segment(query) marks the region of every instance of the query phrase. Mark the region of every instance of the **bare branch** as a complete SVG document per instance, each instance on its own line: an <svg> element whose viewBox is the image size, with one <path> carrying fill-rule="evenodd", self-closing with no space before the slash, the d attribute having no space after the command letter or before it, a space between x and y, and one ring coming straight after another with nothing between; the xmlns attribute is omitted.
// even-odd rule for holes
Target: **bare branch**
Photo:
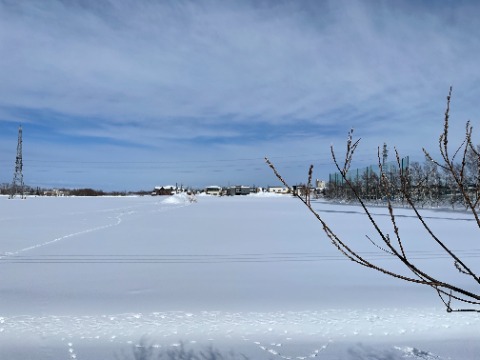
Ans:
<svg viewBox="0 0 480 360"><path fill-rule="evenodd" d="M291 188L286 182L283 178L278 172L274 166L266 156L265 158L264 158L266 162L272 170L276 176L282 183L285 186L291 191Z"/></svg>
<svg viewBox="0 0 480 360"><path fill-rule="evenodd" d="M387 206L390 221L396 241L391 240L389 235L381 229L361 194L360 188L355 185L348 173L351 167L354 154L361 139L354 141L353 136L353 128L348 132L345 155L342 165L338 162L333 146L330 147L333 162L341 177L343 187L347 188L363 210L378 237L380 243L375 242L369 235L365 236L376 248L401 262L413 275L407 276L403 274L378 265L361 255L334 232L312 206L308 194L304 198L296 192L295 196L300 199L321 224L325 233L337 250L350 260L360 265L404 281L429 286L435 290L448 312L480 312L480 294L448 281L443 281L433 274L419 267L412 262L406 247L402 239L393 204L394 199L400 195L403 202L411 209L433 243L438 245L452 260L456 270L472 279L475 283L480 284L480 279L466 263L436 235L420 213L411 195L411 180L408 166L404 168L399 153L395 147L396 171L386 164L385 147L381 157L379 147L377 152L379 173L378 184L378 189ZM452 183L473 215L480 229L480 217L476 208L480 202L480 151L472 145L472 127L468 121L465 130L465 138L450 158L449 153L449 129L450 105L452 89L450 86L445 113L443 131L439 138L439 148L442 161L435 160L426 149L422 149L429 163L433 164L435 171L439 168L449 175ZM468 178L472 172L471 167L472 155L476 162L476 178L475 193L472 195ZM269 160L264 158L278 179L286 186L290 188ZM427 177L431 173L426 173L426 178L417 177L415 186L429 186ZM313 164L308 170L307 193L310 191L313 169ZM452 302L462 303L477 308L464 308L456 309L452 308ZM456 156L461 156L460 164L455 161ZM367 190L367 199L369 195Z"/></svg>

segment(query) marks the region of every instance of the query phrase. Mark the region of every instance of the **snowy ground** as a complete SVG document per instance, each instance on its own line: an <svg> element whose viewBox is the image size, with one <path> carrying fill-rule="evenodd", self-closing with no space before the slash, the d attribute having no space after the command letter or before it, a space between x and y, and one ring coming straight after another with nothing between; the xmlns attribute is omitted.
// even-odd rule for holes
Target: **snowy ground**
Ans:
<svg viewBox="0 0 480 360"><path fill-rule="evenodd" d="M435 294L428 289L394 280L343 259L324 236L320 226L301 204L291 197L231 197L221 198L202 196L193 204L180 197L30 198L23 200L0 199L0 359L141 359L139 346L150 347L154 354L179 354L183 346L199 353L211 345L227 356L230 350L252 359L304 359L312 357L323 359L477 359L480 352L480 316L473 314L447 314ZM314 205L336 230L366 255L382 264L397 268L395 263L376 251L364 238L373 232L358 207L319 202ZM459 212L425 211L425 217L453 248L476 266L480 254L475 226L467 214ZM400 209L400 228L415 261L439 272L452 266L428 240L408 210ZM389 225L385 209L375 207L374 212L382 225Z"/></svg>

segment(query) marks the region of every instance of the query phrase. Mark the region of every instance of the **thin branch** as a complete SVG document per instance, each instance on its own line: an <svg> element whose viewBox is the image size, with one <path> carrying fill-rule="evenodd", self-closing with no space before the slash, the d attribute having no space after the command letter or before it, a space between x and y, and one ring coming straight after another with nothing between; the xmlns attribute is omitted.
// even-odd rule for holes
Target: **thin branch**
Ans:
<svg viewBox="0 0 480 360"><path fill-rule="evenodd" d="M375 242L367 235L366 234L366 238L376 247L382 251L390 255L394 256L394 253L393 253L382 247ZM388 233L387 235L387 239L389 239Z"/></svg>
<svg viewBox="0 0 480 360"><path fill-rule="evenodd" d="M363 257L335 234L318 212L313 209L308 196L302 197L297 192L293 194L304 203L321 224L325 233L335 247L348 259L360 265L408 282L430 286L435 290L448 312L480 312L480 309L452 309L452 301L458 302L472 306L480 306L480 295L449 282L441 281L412 263L408 256L408 252L402 240L394 211L392 199L399 194L412 210L428 234L453 260L455 268L461 273L471 277L480 284L480 278L442 241L434 233L418 210L411 196L411 187L409 170L403 168L399 153L395 148L399 184L387 176L385 164L380 157L380 148L377 153L380 174L378 188L386 200L390 220L396 240L394 245L389 236L380 227L361 195L359 190L348 175L355 151L359 145L360 139L353 141L353 129L348 132L345 156L342 167L337 159L332 145L330 149L334 164L341 176L342 184L348 188L360 205L382 242L382 247L370 237L366 236L369 241L382 252L386 253L399 260L414 276L407 276L377 265ZM472 212L480 228L480 217L476 210L480 197L480 151L474 148L471 138L472 134L472 127L468 121L466 127L465 138L452 157L449 156L449 117L452 88L450 87L446 106L443 131L439 138L439 149L443 163L434 159L427 150L423 149L426 159L435 165L435 172L439 168L449 174L464 200L466 205ZM477 165L476 192L475 199L471 198L468 186L468 177L471 160L470 153L476 155ZM291 189L269 160L264 158L278 179L287 187ZM307 193L310 189L313 170L313 165L309 167L307 186ZM417 187L429 182L426 177L415 182ZM460 153L462 157L460 165L455 163L455 159Z"/></svg>
<svg viewBox="0 0 480 360"><path fill-rule="evenodd" d="M285 186L291 191L292 191L292 189L286 182L283 178L278 172L274 166L271 162L266 156L265 158L264 158L266 162L272 170L276 176L282 183Z"/></svg>

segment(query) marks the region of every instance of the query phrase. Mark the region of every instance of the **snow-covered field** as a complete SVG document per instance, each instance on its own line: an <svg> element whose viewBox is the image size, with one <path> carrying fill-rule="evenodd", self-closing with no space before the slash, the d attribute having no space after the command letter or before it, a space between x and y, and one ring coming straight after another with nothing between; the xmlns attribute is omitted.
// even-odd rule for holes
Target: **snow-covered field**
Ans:
<svg viewBox="0 0 480 360"><path fill-rule="evenodd" d="M171 359L178 358L182 348L206 352L210 345L228 358L273 359L306 359L312 357L323 359L478 359L480 355L480 316L472 313L447 314L436 296L430 289L392 279L343 259L322 232L320 225L298 200L290 197L202 197L195 203L176 197L30 198L23 200L0 198L0 359L145 359L148 352ZM386 266L400 268L390 259L378 252L364 237L372 231L359 207L318 202L314 205L333 227L364 254ZM460 212L424 211L425 217L438 233L478 270L478 231L467 214ZM415 262L441 273L452 266L430 242L408 210L400 208L400 229ZM374 212L381 224L388 225L385 208L374 208ZM219 359L212 350L210 359Z"/></svg>

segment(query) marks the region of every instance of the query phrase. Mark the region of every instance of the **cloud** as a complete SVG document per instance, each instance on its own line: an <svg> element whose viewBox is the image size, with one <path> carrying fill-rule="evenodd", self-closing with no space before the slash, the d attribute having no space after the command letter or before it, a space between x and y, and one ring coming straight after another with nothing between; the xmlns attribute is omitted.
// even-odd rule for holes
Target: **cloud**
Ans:
<svg viewBox="0 0 480 360"><path fill-rule="evenodd" d="M173 147L178 153L212 157L219 148L234 159L237 151L257 154L277 148L275 141L290 145L278 150L278 154L318 152L318 141L326 142L322 151L328 152L329 142L342 142L349 127L355 127L370 149L384 141L405 147L405 152L413 152L421 140L434 147L437 130L432 137L432 127L440 128L449 85L455 85L453 113L463 122L474 116L480 80L476 70L480 47L480 38L476 36L479 20L471 15L479 11L476 2L432 2L396 3L385 1L265 1L178 1L57 1L44 2L30 1L4 1L0 3L0 50L2 54L0 78L0 121L12 121L21 116L23 122L41 125L53 133L70 138L92 138L122 144L131 152L131 145L153 147L163 150ZM294 135L303 136L303 146L299 147ZM251 136L254 131L272 135Z"/></svg>
<svg viewBox="0 0 480 360"><path fill-rule="evenodd" d="M445 26L439 19L398 17L388 8L376 11L355 2L342 3L328 19L313 19L304 17L306 10L290 4L264 9L238 4L182 2L175 6L165 2L127 2L119 1L100 9L73 5L69 2L49 2L49 9L36 2L20 3L21 9L6 11L2 21L5 35L12 32L17 36L3 35L2 43L5 53L14 54L6 64L4 90L11 89L9 98L23 105L37 107L41 104L67 113L122 118L151 117L220 116L226 114L237 114L250 117L263 116L270 119L298 117L311 118L345 103L359 103L376 97L387 88L406 88L430 87L440 72L448 74L450 65L471 49L472 41L466 46L460 46L463 34L445 33ZM320 29L314 20L325 23Z"/></svg>

